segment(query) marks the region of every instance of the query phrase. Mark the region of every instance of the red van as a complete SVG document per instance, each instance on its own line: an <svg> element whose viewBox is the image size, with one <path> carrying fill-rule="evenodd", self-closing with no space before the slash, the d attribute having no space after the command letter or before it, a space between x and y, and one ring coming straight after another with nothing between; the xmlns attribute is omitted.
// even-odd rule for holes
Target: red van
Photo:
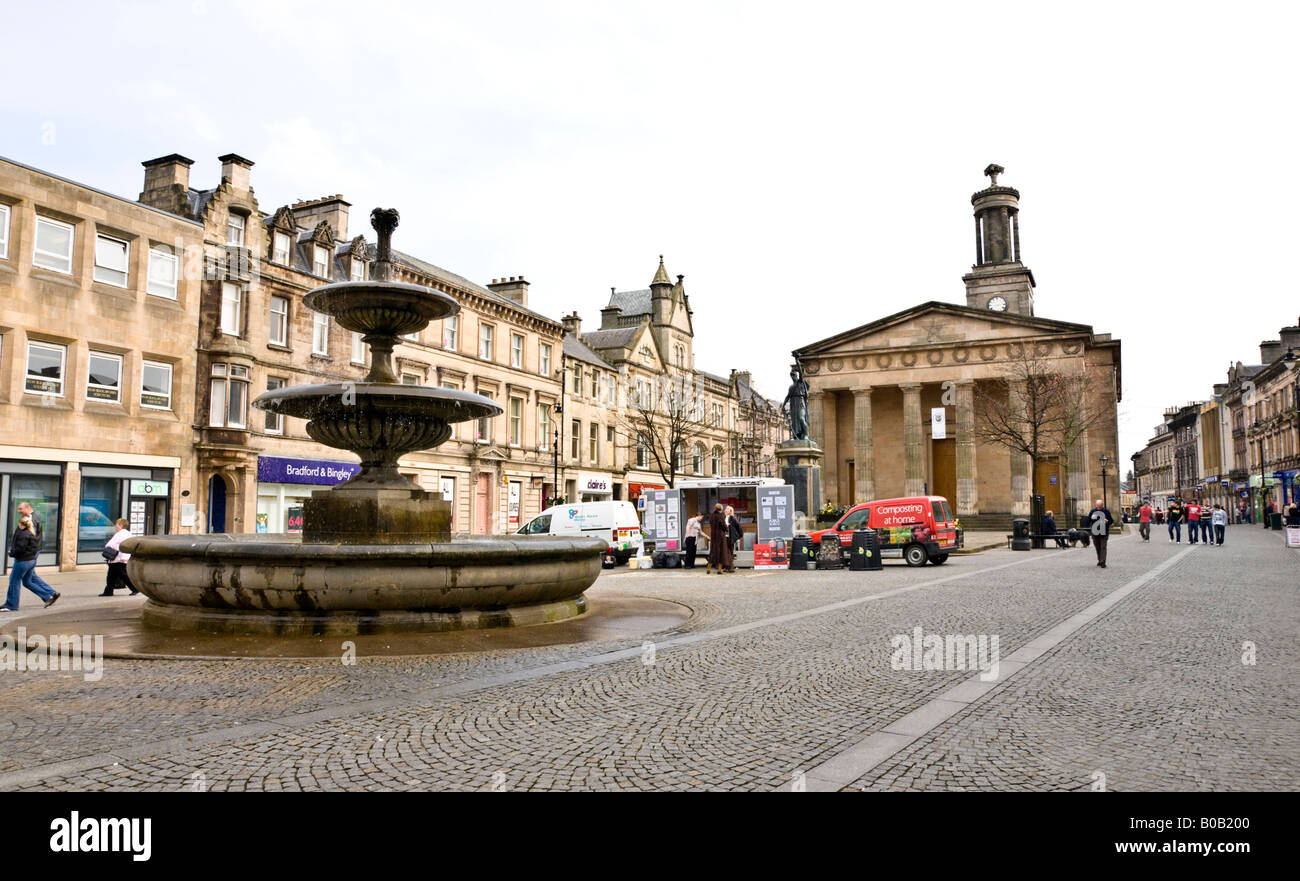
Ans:
<svg viewBox="0 0 1300 881"><path fill-rule="evenodd" d="M876 530L882 558L903 558L910 566L921 566L928 562L938 565L946 562L950 552L958 546L956 521L946 497L923 496L872 501L856 505L849 509L835 525L809 534L815 546L820 544L822 536L837 533L844 549L850 548L853 530L868 528Z"/></svg>

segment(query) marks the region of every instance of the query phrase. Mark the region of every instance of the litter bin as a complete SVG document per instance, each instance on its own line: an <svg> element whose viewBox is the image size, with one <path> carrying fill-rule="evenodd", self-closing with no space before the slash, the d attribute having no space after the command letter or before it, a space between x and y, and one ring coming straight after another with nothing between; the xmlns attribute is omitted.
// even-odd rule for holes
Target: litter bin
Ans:
<svg viewBox="0 0 1300 881"><path fill-rule="evenodd" d="M793 570L805 571L809 568L808 564L812 556L812 542L810 537L806 535L798 535L791 541L788 569Z"/></svg>
<svg viewBox="0 0 1300 881"><path fill-rule="evenodd" d="M1283 527L1282 522L1282 515L1278 511L1269 515L1269 528L1273 530L1282 530Z"/></svg>
<svg viewBox="0 0 1300 881"><path fill-rule="evenodd" d="M817 567L819 571L825 569L837 569L842 568L841 553L842 546L838 534L832 532L822 537L817 553Z"/></svg>
<svg viewBox="0 0 1300 881"><path fill-rule="evenodd" d="M878 545L878 539L874 529L860 529L853 532L851 544L850 571L864 571L879 570L883 568Z"/></svg>
<svg viewBox="0 0 1300 881"><path fill-rule="evenodd" d="M1032 549L1032 542L1030 538L1029 520L1025 518L1015 518L1012 522L1013 530L1012 549L1016 551L1027 551Z"/></svg>

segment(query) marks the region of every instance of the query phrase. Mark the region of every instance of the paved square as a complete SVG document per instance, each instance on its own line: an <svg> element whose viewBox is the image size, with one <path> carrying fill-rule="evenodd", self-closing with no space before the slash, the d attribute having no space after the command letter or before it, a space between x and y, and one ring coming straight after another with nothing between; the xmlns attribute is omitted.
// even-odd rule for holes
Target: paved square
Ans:
<svg viewBox="0 0 1300 881"><path fill-rule="evenodd" d="M1294 789L1300 784L1300 643L1300 553L1284 549L1280 533L1236 525L1222 548L1169 544L1160 533L1147 545L1132 534L1112 539L1109 569L1097 569L1091 549L1018 553L999 549L917 569L891 565L882 572L700 574L620 571L602 576L588 596L638 595L684 602L696 614L677 630L652 636L653 653L640 639L462 654L328 661L107 660L102 680L89 682L78 672L0 672L0 789L296 790L515 789L1022 789L1045 790ZM917 633L997 637L998 677L989 684L939 655L941 669L900 669L896 638ZM39 634L41 613L32 607L20 623Z"/></svg>

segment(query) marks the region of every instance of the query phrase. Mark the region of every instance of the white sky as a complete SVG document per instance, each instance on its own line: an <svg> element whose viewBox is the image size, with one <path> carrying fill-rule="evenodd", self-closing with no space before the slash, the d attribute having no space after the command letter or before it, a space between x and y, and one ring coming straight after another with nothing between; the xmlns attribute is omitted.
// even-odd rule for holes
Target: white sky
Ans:
<svg viewBox="0 0 1300 881"><path fill-rule="evenodd" d="M980 171L992 161L1008 168L1001 182L1021 189L1023 260L1036 273L1038 315L1090 324L1123 340L1122 459L1143 445L1165 406L1207 397L1232 360L1258 361L1258 343L1300 317L1293 256L1300 233L1296 124L1299 7L1295 4L1097 3L1082 4L722 3L356 3L193 0L189 3L8 3L3 17L10 86L0 107L0 154L127 197L139 194L143 160L177 151L195 160L191 185L209 188L219 181L218 155L233 151L256 161L252 182L263 208L337 192L353 203L353 235L377 204L402 210L396 246L478 281L522 273L532 282L530 306L554 317L576 309L591 329L610 291L647 287L662 252L670 274L683 273L695 313L697 367L719 374L747 367L768 396L784 396L791 349L927 300L965 301L960 278L974 260L970 194L988 183Z"/></svg>

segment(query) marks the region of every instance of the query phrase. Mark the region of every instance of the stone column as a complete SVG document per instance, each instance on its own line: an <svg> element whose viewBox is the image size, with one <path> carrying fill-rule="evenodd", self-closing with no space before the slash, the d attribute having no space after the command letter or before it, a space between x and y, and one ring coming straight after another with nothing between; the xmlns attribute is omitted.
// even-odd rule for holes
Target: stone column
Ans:
<svg viewBox="0 0 1300 881"><path fill-rule="evenodd" d="M977 469L973 429L974 423L974 403L973 398L974 380L966 379L956 381L956 496L956 515L978 514L979 509Z"/></svg>
<svg viewBox="0 0 1300 881"><path fill-rule="evenodd" d="M76 559L80 519L77 513L80 509L81 476L79 462L67 462L64 470L59 522L57 534L46 537L47 545L51 537L58 552L58 571L73 571L77 569ZM52 522L44 522L41 527L48 532L56 527ZM113 518L118 516L115 512Z"/></svg>
<svg viewBox="0 0 1300 881"><path fill-rule="evenodd" d="M976 256L976 265L982 265L984 261L983 256L983 245L981 231L981 217L976 213L975 220L975 234Z"/></svg>
<svg viewBox="0 0 1300 881"><path fill-rule="evenodd" d="M874 465L871 387L854 387L854 440L855 484L853 491L855 502L869 501L875 497L874 482Z"/></svg>
<svg viewBox="0 0 1300 881"><path fill-rule="evenodd" d="M810 389L808 395L809 439L825 451L824 393L820 390Z"/></svg>
<svg viewBox="0 0 1300 881"><path fill-rule="evenodd" d="M1030 512L1029 496L1030 488L1030 466L1029 455L1013 449L1008 451L1010 456L1010 479L1011 513L1015 516L1028 517ZM1011 384L1009 405L1015 414L1023 416L1024 412L1023 389L1017 384Z"/></svg>
<svg viewBox="0 0 1300 881"><path fill-rule="evenodd" d="M904 398L903 408L904 438L905 494L911 496L922 495L925 488L925 462L923 454L923 428L920 395L921 383L900 383Z"/></svg>
<svg viewBox="0 0 1300 881"><path fill-rule="evenodd" d="M1021 245L1018 224L1018 209L1012 216L1012 221L1014 237L1014 260L1019 263L1021 259Z"/></svg>

